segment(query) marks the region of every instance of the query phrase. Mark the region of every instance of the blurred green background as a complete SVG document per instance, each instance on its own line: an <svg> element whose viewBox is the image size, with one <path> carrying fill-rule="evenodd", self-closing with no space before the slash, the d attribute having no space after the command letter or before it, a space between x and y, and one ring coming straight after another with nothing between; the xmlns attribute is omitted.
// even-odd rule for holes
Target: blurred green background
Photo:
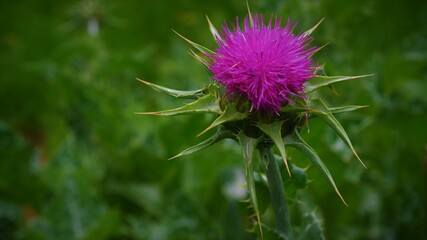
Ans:
<svg viewBox="0 0 427 240"><path fill-rule="evenodd" d="M135 77L177 89L197 89L209 83L209 75L187 52L189 46L172 32L171 28L197 42L214 49L215 43L210 34L205 15L218 27L226 21L246 15L246 3L242 0L205 0L149 1L145 0L99 1L1 0L0 5L0 239L254 239L243 231L252 224L246 219L252 212L234 198L239 189L243 165L239 147L231 142L224 142L196 154L172 161L166 159L200 140L195 137L212 119L203 115L163 118L135 115L134 112L164 109L180 105L177 101L149 89L136 81ZM311 182L303 192L311 198L322 220L327 239L426 239L427 107L427 1L379 0L342 1L334 0L310 0L302 1L258 0L249 2L253 12L273 13L299 21L298 32L307 29L324 17L324 21L314 34L316 46L331 43L314 57L319 64L326 63L328 75L356 75L374 73L373 77L336 85L339 96L326 89L322 93L331 105L371 105L366 109L338 116L369 169L365 171L338 137L321 122L315 120L310 123L310 133L304 132L304 137L318 152L328 166L349 206L345 208L327 181L312 167L307 171ZM299 167L307 167L310 163L292 151L292 159Z"/></svg>

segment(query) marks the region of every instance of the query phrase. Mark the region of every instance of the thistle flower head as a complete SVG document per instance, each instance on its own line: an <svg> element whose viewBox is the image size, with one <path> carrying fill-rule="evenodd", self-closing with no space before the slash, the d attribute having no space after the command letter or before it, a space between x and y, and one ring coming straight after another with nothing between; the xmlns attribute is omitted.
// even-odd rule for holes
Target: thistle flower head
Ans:
<svg viewBox="0 0 427 240"><path fill-rule="evenodd" d="M270 18L269 23L265 24L263 16L259 14L252 18L246 17L244 23L243 29L239 27L238 18L232 31L228 26L224 26L223 38L216 38L219 46L211 57L213 61L210 66L210 70L213 74L213 78L225 87L227 95L247 98L256 111L263 110L269 113L278 113L283 103L292 102L293 97L303 97L303 84L314 76L314 63L310 58L316 50L315 46L309 49L308 45L313 39L305 34L294 35L293 31L296 25L288 20L285 27L281 27L281 18Z"/></svg>

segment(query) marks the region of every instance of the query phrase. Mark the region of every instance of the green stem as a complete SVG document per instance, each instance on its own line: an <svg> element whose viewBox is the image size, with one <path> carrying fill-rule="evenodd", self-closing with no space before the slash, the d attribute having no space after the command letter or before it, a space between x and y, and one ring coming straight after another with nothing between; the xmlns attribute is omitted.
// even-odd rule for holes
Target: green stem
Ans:
<svg viewBox="0 0 427 240"><path fill-rule="evenodd" d="M264 165L267 175L270 197L271 199L276 221L276 229L281 236L288 240L292 239L291 223L288 208L286 202L282 179L281 174L276 161L271 150L271 146L261 146L260 151Z"/></svg>

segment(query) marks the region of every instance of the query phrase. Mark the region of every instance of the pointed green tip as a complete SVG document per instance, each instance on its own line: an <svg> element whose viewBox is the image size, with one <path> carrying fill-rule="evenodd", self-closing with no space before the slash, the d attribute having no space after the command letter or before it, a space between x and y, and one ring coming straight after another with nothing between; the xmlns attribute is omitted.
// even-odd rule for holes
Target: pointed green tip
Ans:
<svg viewBox="0 0 427 240"><path fill-rule="evenodd" d="M208 127L200 133L197 135L195 136L198 137L199 137L214 127L211 125Z"/></svg>
<svg viewBox="0 0 427 240"><path fill-rule="evenodd" d="M167 159L169 161L170 161L182 156L181 154L178 154L174 156Z"/></svg>
<svg viewBox="0 0 427 240"><path fill-rule="evenodd" d="M367 167L357 153L353 147L352 149L351 149L353 153L364 168L367 169Z"/></svg>
<svg viewBox="0 0 427 240"><path fill-rule="evenodd" d="M161 112L134 112L134 114L143 115L157 115L157 116L161 115Z"/></svg>
<svg viewBox="0 0 427 240"><path fill-rule="evenodd" d="M249 5L249 4L248 0L246 0L247 9L250 23L250 26L253 27L254 23L254 22L251 12Z"/></svg>
<svg viewBox="0 0 427 240"><path fill-rule="evenodd" d="M319 25L323 22L324 18L322 18L317 24L308 30L304 32L304 36L312 35L311 34L312 32L317 29Z"/></svg>
<svg viewBox="0 0 427 240"><path fill-rule="evenodd" d="M146 85L150 86L152 84L144 80L137 78L135 78L136 80Z"/></svg>
<svg viewBox="0 0 427 240"><path fill-rule="evenodd" d="M208 48L196 43L192 41L180 34L176 31L173 29L171 30L185 41L201 52L203 53L207 53L214 54L214 51L213 51Z"/></svg>

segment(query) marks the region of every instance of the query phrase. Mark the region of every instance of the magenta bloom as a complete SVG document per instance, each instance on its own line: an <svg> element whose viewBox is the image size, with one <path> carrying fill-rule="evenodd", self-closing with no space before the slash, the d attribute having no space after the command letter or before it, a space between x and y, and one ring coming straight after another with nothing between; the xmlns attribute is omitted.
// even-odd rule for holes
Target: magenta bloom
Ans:
<svg viewBox="0 0 427 240"><path fill-rule="evenodd" d="M250 25L250 20L246 16L243 29L241 29L236 18L236 24L232 31L225 25L222 39L217 39L219 46L215 54L211 55L213 62L210 67L210 71L214 74L213 78L225 87L227 93L231 96L246 97L251 103L254 110L264 110L269 113L278 113L285 102L292 102L291 97L303 97L303 84L314 76L314 63L310 58L317 48L307 46L313 39L303 34L294 35L292 32L296 25L289 20L284 28L281 27L281 19L276 17L274 24L272 16L267 26L264 22L262 14L253 16L253 26Z"/></svg>

